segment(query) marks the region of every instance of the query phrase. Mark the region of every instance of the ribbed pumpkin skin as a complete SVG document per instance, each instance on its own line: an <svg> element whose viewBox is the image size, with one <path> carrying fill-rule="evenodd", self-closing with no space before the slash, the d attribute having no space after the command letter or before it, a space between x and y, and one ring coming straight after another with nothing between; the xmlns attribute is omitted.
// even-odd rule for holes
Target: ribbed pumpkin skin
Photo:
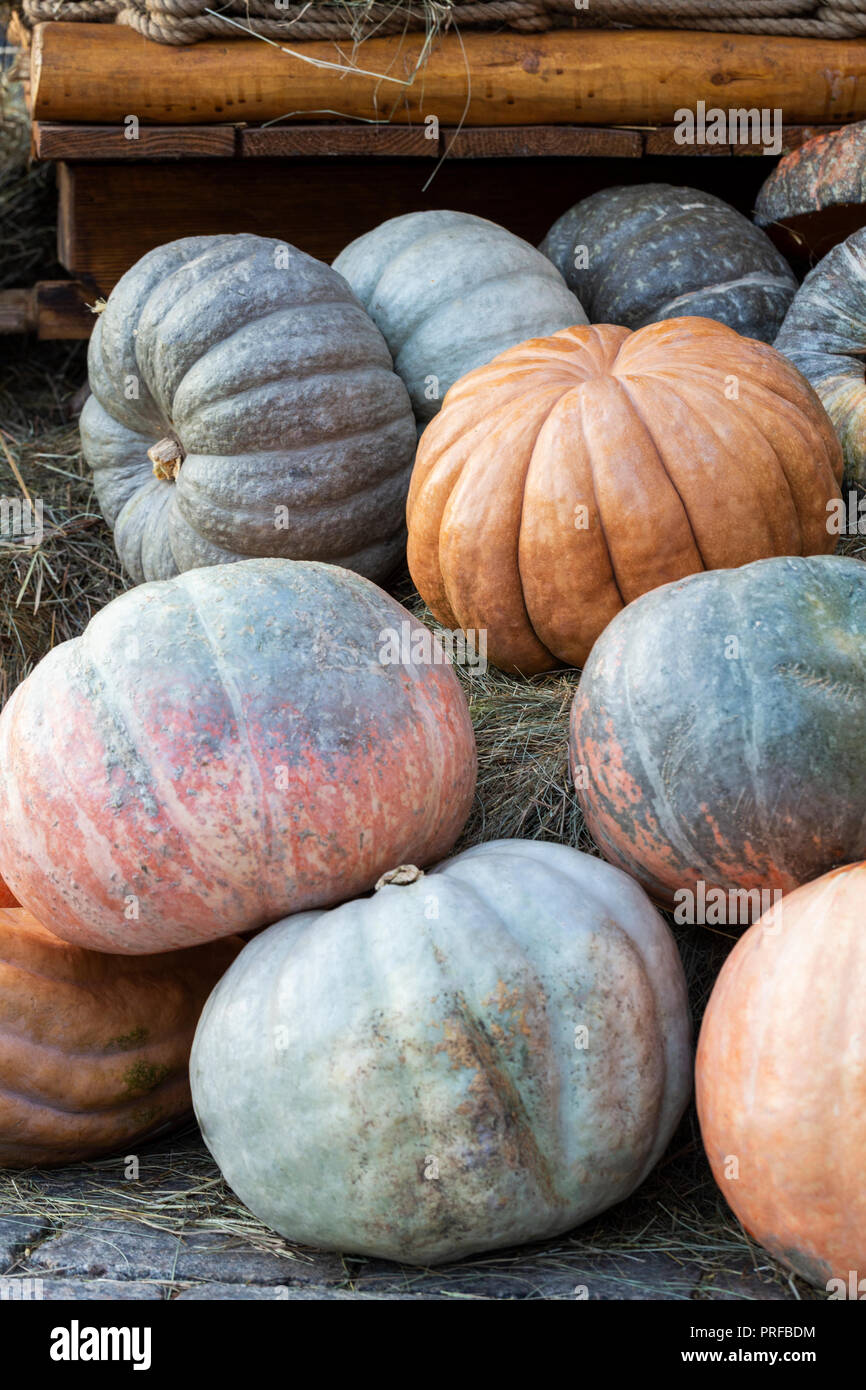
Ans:
<svg viewBox="0 0 866 1390"><path fill-rule="evenodd" d="M190 1110L188 1061L195 1025L209 992L244 944L236 937L189 950L129 960L76 948L52 935L23 909L0 909L0 1147L0 1168L67 1163L96 1157L135 1143L180 1121Z"/></svg>
<svg viewBox="0 0 866 1390"><path fill-rule="evenodd" d="M842 447L846 475L853 483L866 483L866 387L864 383L863 356L866 349L866 227L832 249L806 277L783 322L775 345L813 385L834 425Z"/></svg>
<svg viewBox="0 0 866 1390"><path fill-rule="evenodd" d="M583 304L591 322L617 324L633 329L669 318L690 315L715 319L750 337L772 343L798 284L786 261L763 232L729 204L707 192L659 183L603 189L578 202L553 225L539 248L552 260Z"/></svg>
<svg viewBox="0 0 866 1390"><path fill-rule="evenodd" d="M598 641L583 672L571 712L570 755L578 796L592 835L605 857L634 875L657 901L669 907L678 888L696 892L699 880L712 888L787 892L837 865L866 857L866 748L861 734L866 713L866 567L854 559L826 556L767 560L739 569L697 575L649 594L621 613Z"/></svg>
<svg viewBox="0 0 866 1390"><path fill-rule="evenodd" d="M612 326L579 327L516 347L455 384L419 446L407 504L409 568L419 591L438 619L449 628L487 629L488 657L502 669L533 673L564 663L582 665L598 635L623 606L652 588L699 570L743 564L766 556L830 551L836 542L827 529L827 501L838 498L842 456L829 421L808 384L773 350L708 319L667 320L634 333ZM725 398L735 381L738 399Z"/></svg>
<svg viewBox="0 0 866 1390"><path fill-rule="evenodd" d="M24 906L66 940L95 949L133 954L177 948L271 923L290 911L331 904L371 888L382 871L405 858L432 862L451 848L469 812L475 785L475 744L467 706L454 673L447 665L382 665L382 630L421 627L400 605L358 575L332 567L270 559L196 571L126 592L95 616L81 637L53 649L13 694L0 717L0 821L4 826L0 870ZM129 921L129 898L137 900L138 917Z"/></svg>
<svg viewBox="0 0 866 1390"><path fill-rule="evenodd" d="M557 271L537 249L496 224L470 214L433 209L393 218L354 241L334 260L334 267L345 277L385 337L397 371L406 383L417 419L423 424L435 415L448 388L462 375L530 336L541 336L586 320L586 314Z"/></svg>
<svg viewBox="0 0 866 1390"><path fill-rule="evenodd" d="M721 971L705 1014L698 1049L696 1075L698 1109L705 1148L719 1186L744 1227L777 1258L820 1287L831 1278L843 1279L847 1292L851 1270L862 1281L866 1267L866 1189L863 1182L863 1155L866 1148L866 1030L862 1024L866 994L866 864L844 867L798 889L751 928L737 944ZM736 1180L725 1174L730 1155L739 1162Z"/></svg>
<svg viewBox="0 0 866 1390"><path fill-rule="evenodd" d="M683 973L672 936L635 883L596 859L564 846L532 841L499 841L473 847L411 885L383 887L373 898L346 904L325 915L306 913L280 923L252 941L207 1002L190 1058L194 1105L206 1141L234 1191L261 1219L286 1236L318 1246L426 1264L561 1233L627 1196L659 1160L684 1108L691 1086L690 1026Z"/></svg>
<svg viewBox="0 0 866 1390"><path fill-rule="evenodd" d="M91 394L81 415L82 444L103 514L113 528L119 557L134 581L166 578L190 568L253 556L276 556L332 562L383 579L404 554L403 510L415 443L414 421L405 388L395 373L384 340L340 276L326 265L285 243L246 234L180 239L148 253L117 283L91 337L88 359ZM156 478L147 450L172 434L186 453L176 480Z"/></svg>

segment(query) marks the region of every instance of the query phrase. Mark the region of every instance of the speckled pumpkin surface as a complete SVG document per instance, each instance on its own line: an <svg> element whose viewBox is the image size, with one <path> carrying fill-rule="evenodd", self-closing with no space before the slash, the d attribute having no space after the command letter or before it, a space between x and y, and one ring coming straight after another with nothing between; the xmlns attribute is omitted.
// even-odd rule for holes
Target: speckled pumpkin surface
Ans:
<svg viewBox="0 0 866 1390"><path fill-rule="evenodd" d="M465 852L414 882L387 884L371 898L346 904L325 915L306 913L279 923L250 943L208 1001L196 1034L191 1063L194 1105L206 1141L235 1193L272 1228L308 1244L425 1264L561 1233L630 1194L659 1160L691 1090L690 1029L683 972L672 936L637 884L610 866L565 846L533 841L496 841Z"/></svg>
<svg viewBox="0 0 866 1390"><path fill-rule="evenodd" d="M652 588L699 570L739 565L768 556L831 551L836 541L827 531L827 500L838 498L842 456L830 422L810 386L777 351L708 319L683 317L634 332L611 326L579 327L520 345L457 382L421 439L408 497L409 566L417 588L437 618L449 628L486 629L489 659L502 669L533 673L564 663L581 666L602 629L625 605Z"/></svg>
<svg viewBox="0 0 866 1390"><path fill-rule="evenodd" d="M584 670L571 712L570 758L578 796L592 836L606 858L633 873L656 900L669 907L677 890L701 891L697 887L787 892L833 867L866 856L866 748L862 735L866 713L866 565L848 557L772 559L737 569L694 576L645 596L625 610L599 639Z"/></svg>
<svg viewBox="0 0 866 1390"><path fill-rule="evenodd" d="M704 1144L718 1184L744 1228L777 1258L824 1289L831 1278L841 1279L848 1298L852 1270L857 1284L866 1271L866 1187L862 1178L866 1137L866 866L862 863L833 872L797 890L744 935L724 965L704 1016L697 1057L697 1101Z"/></svg>
<svg viewBox="0 0 866 1390"><path fill-rule="evenodd" d="M450 666L416 659L405 649L403 663L385 664L387 633L406 634L406 649L421 625L383 591L351 572L323 565L268 559L187 572L176 579L135 587L99 612L81 636L52 650L13 694L0 717L0 870L23 905L65 939L95 949L135 954L170 949L269 924L293 910L334 903L372 887L381 872L405 858L429 863L450 850L469 812L475 785L475 743L465 698Z"/></svg>
<svg viewBox="0 0 866 1390"><path fill-rule="evenodd" d="M763 184L756 200L755 219L761 227L776 220L821 209L837 203L863 202L866 197L866 122L858 122L833 131L821 133L784 155Z"/></svg>
<svg viewBox="0 0 866 1390"><path fill-rule="evenodd" d="M111 1152L171 1126L190 1110L188 1060L195 1026L208 993L244 945L238 937L166 955L127 959L80 949L56 938L23 909L0 910L0 1167L16 1167L68 1163Z"/></svg>
<svg viewBox="0 0 866 1390"><path fill-rule="evenodd" d="M805 263L807 268L866 221L866 122L858 122L834 131L822 132L783 156L760 190L755 204L755 218L785 254Z"/></svg>
<svg viewBox="0 0 866 1390"><path fill-rule="evenodd" d="M846 476L853 482L866 484L866 387L863 362L866 351L866 227L832 249L806 277L785 318L775 345L814 386L836 429L843 451Z"/></svg>
<svg viewBox="0 0 866 1390"><path fill-rule="evenodd" d="M428 210L391 219L348 245L334 261L334 267L345 277L382 332L394 358L395 369L405 381L417 418L423 424L436 414L449 387L462 375L530 336L542 336L587 320L583 308L549 260L530 244L495 223L470 214L445 210Z"/></svg>
<svg viewBox="0 0 866 1390"><path fill-rule="evenodd" d="M415 443L415 426L407 393L393 366L384 339L339 274L285 242L244 234L180 239L145 254L116 284L91 336L88 359L91 394L81 415L81 441L103 514L113 529L119 558L134 581L162 579L187 569L254 556L278 556L333 562L381 580L403 556L405 541L403 510Z"/></svg>
<svg viewBox="0 0 866 1390"><path fill-rule="evenodd" d="M724 201L701 190L664 184L644 184L603 189L580 201L553 224L540 248L556 265L585 308L591 322L617 324L636 329L660 320L688 315L715 319L750 337L772 343L798 284L787 262L763 231Z"/></svg>

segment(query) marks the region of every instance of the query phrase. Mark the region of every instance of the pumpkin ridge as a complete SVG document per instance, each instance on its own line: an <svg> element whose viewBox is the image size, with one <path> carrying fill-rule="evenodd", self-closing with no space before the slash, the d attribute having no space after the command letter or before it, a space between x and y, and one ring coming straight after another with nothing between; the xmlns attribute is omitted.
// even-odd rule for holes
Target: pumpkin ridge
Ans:
<svg viewBox="0 0 866 1390"><path fill-rule="evenodd" d="M473 279L469 295L464 297L464 301L491 284L504 282L508 280L536 278L544 284L558 284L562 279L553 263L539 253L540 264L528 269L525 264L504 272L494 267L490 269L488 257L488 273L479 278ZM428 305L418 305L418 316L402 334L391 332L386 340L395 362L421 328L434 321L453 306L453 298L448 287L445 291L449 296L441 300L431 311ZM376 300L382 279L399 265L399 261L409 254L414 258L423 243L441 238L441 228L425 237L409 244L396 260L385 267L377 282L375 291L369 296L370 312L374 314L377 307ZM498 232L503 232L507 240L502 242L504 250L509 250L513 240L525 241L495 224L489 223ZM524 242L528 249L535 251L531 244ZM435 263L436 254L435 250L431 256ZM554 273L547 273L547 268Z"/></svg>
<svg viewBox="0 0 866 1390"><path fill-rule="evenodd" d="M708 382L701 379L711 373L690 373L689 379L684 381L678 375L670 382L665 373L652 373L654 381L677 397L678 401L689 408L704 428L724 447L712 412L705 409L706 402L715 403L716 389ZM775 443L768 437L749 411L745 411L744 416L750 430L766 447L775 462L775 471L790 501L790 515L795 525L801 551L803 547L803 534L800 510L787 471L782 465L780 455ZM772 392L766 391L766 407L778 409L777 399ZM695 544L706 571L716 567L705 559L696 537ZM759 382L753 385L746 381L746 392L752 389L757 396L761 388Z"/></svg>
<svg viewBox="0 0 866 1390"><path fill-rule="evenodd" d="M670 312L683 305L687 305L696 298L709 292L720 294L749 285L760 285L768 290L776 287L790 292L790 282L786 277L773 275L767 271L752 271L732 280L700 286L680 294L665 302L653 311L657 318L666 319L681 316Z"/></svg>
<svg viewBox="0 0 866 1390"><path fill-rule="evenodd" d="M368 482L346 496L333 499L315 499L302 506L292 505L289 510L289 523L279 544L292 552L285 557L313 562L323 537L328 541L329 564L340 565L340 557L365 549L365 543L378 527L382 530L375 543L383 544L400 533L405 524L403 503L409 470L401 469L372 483ZM215 491L208 491L199 478L192 482L188 479L178 493L176 505L181 516L191 525L188 513L199 499L206 498L209 504L208 525L200 527L198 534L214 545L225 547L231 542L231 520L239 518L245 523L242 551L236 541L237 553L245 557L272 558L277 543L271 538L271 526L256 523L262 498L255 504L239 504ZM276 497L269 500L274 507L284 505L282 498Z"/></svg>
<svg viewBox="0 0 866 1390"><path fill-rule="evenodd" d="M658 1091L653 1109L656 1123L650 1130L650 1138L644 1153L644 1161L639 1167L633 1162L631 1188L642 1182L661 1156L652 1140L653 1129L657 1133L666 1098L675 1087L675 1076L669 1064L661 996L656 991L656 971L644 949L645 943L629 932L623 922L614 918L600 893L592 885L580 884L584 897L592 902L607 931L615 935L618 945L632 960L646 997L650 1000L657 1033L663 1044L656 1049L660 1073ZM510 929L497 906L498 898L485 893L480 885L467 876L464 855L458 855L441 869L434 869L433 873L442 872L446 879L458 882L463 890L483 904L517 951L537 989L538 997L544 1001L545 1021L549 1024L546 993L541 980L520 940ZM575 878L559 865L545 864L546 877L575 891ZM491 1070L498 1050L479 1019L478 1026L490 1050L490 1055L481 1057ZM550 1133L555 1143L560 1144L561 1108L548 1117ZM509 1080L525 1115L526 1111L516 1080L512 1075L507 1058L503 1056L501 1069ZM509 858L534 865L538 863L532 854L521 853L522 841L508 842L517 846ZM541 1188L548 1201L553 1202L558 1198L556 1190ZM526 1167L537 1177L537 1168L525 1158ZM587 1220L597 1213L591 1209L580 1220ZM471 858L495 858L494 854L485 856L471 853ZM679 965L679 957L672 943L675 965ZM542 1157L532 1135L534 1148ZM484 850L483 844L471 849ZM557 1065L557 1074L561 1077L561 1067ZM466 1019L473 1017L467 1008Z"/></svg>
<svg viewBox="0 0 866 1390"><path fill-rule="evenodd" d="M766 788L761 786L760 766L766 760L767 742L767 726L755 697L754 683L746 678L738 662L729 662L727 666L736 668L728 673L737 687L738 706L743 712L743 723L747 735L742 744L744 761L749 770L751 782L751 802L756 811L761 842L765 844L779 843L774 868L778 868L780 877L787 877L789 871L785 855L786 845L783 839L771 835L773 813L767 802ZM750 622L739 572L733 571L731 586L725 593L725 600L729 599L737 618L728 630L745 634L749 632Z"/></svg>
<svg viewBox="0 0 866 1390"><path fill-rule="evenodd" d="M459 985L454 970L446 968L451 956L438 957L432 928L428 927L427 936L440 976L446 978L449 994L472 1042L473 1050L479 1062L478 1072L493 1080L492 1088L500 1104L502 1116L513 1121L518 1154L524 1166L533 1176L546 1202L559 1204L561 1199L553 1183L549 1166L532 1130L527 1103L524 1099L511 1060L469 1005ZM433 871L440 872L447 882L458 884L461 892L476 900L493 916L500 930L515 948L524 969L544 1007L545 1023L549 1029L548 1002L542 979L527 953L510 929L494 901L462 873L454 873L455 860ZM559 1107L547 1117L550 1131L558 1140L561 1117Z"/></svg>
<svg viewBox="0 0 866 1390"><path fill-rule="evenodd" d="M95 1059L106 1062L112 1062L133 1054L134 1049L124 1048L111 1050L106 1046L85 1048L68 1046L65 1042L35 1037L5 1025L0 1025L0 1039L5 1038L26 1042L30 1049L49 1052L60 1052L69 1057ZM21 972L48 983L62 984L66 989L88 994L92 999L96 991L92 988L70 979L58 980L39 971L28 970L24 967ZM171 1043L185 1035L185 1030L178 1028L172 1032L160 1033L159 1046ZM8 968L8 962L0 960L0 968Z"/></svg>
<svg viewBox="0 0 866 1390"><path fill-rule="evenodd" d="M127 778L134 783L137 795L143 797L142 787L150 788L151 807L145 806L151 816L157 804L157 798L153 788L167 780L169 787L169 794L165 801L174 804L175 814L178 809L177 798L170 780L158 778L156 769L140 750L144 741L137 725L131 717L134 712L133 707L125 697L121 709L119 688L115 684L112 700L101 698L102 719L110 726L113 735L118 736L135 759L135 765L145 772L144 779L135 777L127 769ZM89 629L85 629L76 655L81 661L85 659L102 682L105 678L101 665L93 654L87 639ZM212 872L217 880L225 882L225 858L215 853L212 857ZM176 834L175 855L182 844L185 863L190 863L185 837L180 826L175 825ZM180 587L189 595L189 585L180 583L190 571L186 571L163 583L175 588ZM227 705L231 708L238 730L242 726L225 685L221 682ZM192 938L186 945L204 944L212 938ZM196 863L200 864L204 856L204 846L198 844ZM93 835L93 821L88 820L88 836ZM209 634L205 633L208 649L212 651L212 643ZM189 597L190 607L197 609L194 598ZM219 664L214 660L214 669L219 673ZM67 779L67 784L74 793L75 789Z"/></svg>
<svg viewBox="0 0 866 1390"><path fill-rule="evenodd" d="M356 485L356 469L346 467L341 477L334 479L334 486L338 482L347 484L349 491L335 491L333 486L326 492L313 492L312 488L320 485L321 481L316 456L320 451L314 446L299 445L290 449L258 450L229 456L237 463L267 454L287 460L297 457L300 464L312 464L309 474L303 481L312 490L300 500L293 500L291 510L303 513L312 513L331 506L353 501L374 486L379 487L392 482L402 474L410 474L413 464L399 462L390 471L377 473L376 480L368 476ZM186 488L215 501L220 494L208 492L199 479L185 484ZM372 429L353 436L360 442L365 438L374 438L378 431ZM266 499L271 502L284 493L276 491L286 485L275 483L274 490ZM192 452L187 455L188 460L209 459L214 456ZM323 443L321 452L328 453L330 441ZM301 480L294 476L291 485L296 489Z"/></svg>
<svg viewBox="0 0 866 1390"><path fill-rule="evenodd" d="M130 782L134 784L137 794L144 799L149 775L151 771L131 733L127 723L118 719L113 703L105 698L100 687L106 686L105 673L83 640L72 651L72 669L77 675L83 697L97 708L96 723L104 723L110 728L112 745L116 741L130 753L130 763L124 764ZM89 845L110 849L110 832L102 830L84 808L73 779L72 771L61 758L55 765L55 775L62 778L77 809L78 823L83 822L82 832ZM52 866L45 869L46 881L56 887L56 874ZM145 773L144 777L135 775L136 771ZM106 756L112 756L107 745ZM46 864L51 865L50 853Z"/></svg>
<svg viewBox="0 0 866 1390"><path fill-rule="evenodd" d="M607 554L609 559L612 578L621 604L624 608L627 601L624 596L614 560L612 550L598 497L595 465L588 447L589 459L589 475L592 485L595 510ZM585 395L581 393L576 395L582 420L585 404Z"/></svg>
<svg viewBox="0 0 866 1390"><path fill-rule="evenodd" d="M449 609L457 616L459 627L485 626L467 619L466 591L464 585L459 592L460 603L455 602L456 589L453 580L450 586L441 565L442 536L448 534L451 511L455 505L455 493L462 489L466 492L478 489L480 479L473 477L473 472L491 471L490 446L498 431L506 432L513 417L521 418L524 413L512 397L492 422L489 429L475 444L468 454L445 503L439 527L439 565ZM520 578L519 540L527 477L540 429L561 397L558 389L548 388L546 392L536 391L532 394L537 402L542 395L552 397L549 405L546 398L533 414L533 425L539 420L531 445L526 448L526 459L519 484L520 496L512 545L502 548L510 553L516 585L513 593L501 586L498 593L507 597L509 617L523 628L523 637L529 637L555 665L555 658L537 636L529 615ZM510 450L510 469L514 469L515 477L521 465L514 463L514 451Z"/></svg>
<svg viewBox="0 0 866 1390"><path fill-rule="evenodd" d="M185 582L182 574L179 585L186 593L192 615L198 620L214 669L217 674L235 723L238 742L243 742L247 753L246 766L254 768L260 793L257 803L259 814L258 833L254 838L259 857L258 878L263 885L267 880L267 860L271 857L275 836L273 820L266 790L264 772L260 764L244 713L235 675L220 653L218 644L214 640L212 630L204 614L195 583Z"/></svg>
<svg viewBox="0 0 866 1390"><path fill-rule="evenodd" d="M187 457L192 456L203 458L234 459L262 455L274 458L287 457L295 453L301 454L317 447L317 443L301 439L296 443L273 448L246 448L236 453L214 453L209 450L193 447L187 442L197 424L199 429L207 423L207 405L193 417L176 430ZM354 424L347 425L342 420L340 428L327 432L315 430L319 447L326 450L338 444L353 440L361 440L366 436L375 436L400 424L401 418L398 413L393 416L359 428ZM412 466L411 459L408 463L400 456L389 477ZM331 403L326 400L314 404L326 406ZM249 394L248 390L237 393L238 397ZM215 408L222 405L221 401L213 403ZM376 390L375 383L371 385L371 392ZM259 390L257 386L249 390Z"/></svg>
<svg viewBox="0 0 866 1390"><path fill-rule="evenodd" d="M819 399L807 379L789 381L793 389L789 392L783 392L780 387L785 378L781 378L771 387L762 381L740 375L739 380L739 389L746 399L756 399L764 402L765 406L778 411L785 405L793 406L796 416L792 423L805 442L806 436L802 434L800 417L804 404L812 404ZM841 479L841 452L838 448L838 441L829 420L824 421L823 414L815 424L822 431L821 440L824 459L834 481L838 484ZM697 363L690 367L690 376L700 380L706 380L709 385L725 375L722 369ZM648 370L645 375L661 380L666 380L669 369ZM791 362L792 370L797 378L801 375ZM831 452L840 461L836 464L831 457Z"/></svg>
<svg viewBox="0 0 866 1390"><path fill-rule="evenodd" d="M707 867L687 832L685 825L680 823L668 808L663 773L663 760L661 765L651 753L649 745L642 732L642 721L634 704L631 671L627 662L624 669L623 688L628 727L634 742L634 748L644 775L644 783L654 792L653 815L664 828L665 839L677 849L683 861L694 867L699 864L705 871ZM622 865L622 870L628 873L627 860ZM711 881L713 876L711 872L706 875Z"/></svg>
<svg viewBox="0 0 866 1390"><path fill-rule="evenodd" d="M355 308L351 301L340 298L323 300L302 301L253 317L241 324L230 334L214 343L192 363L176 386L171 407L172 418L176 411L176 400L192 370L205 372L208 368L208 358L222 354L231 347L233 340L248 330L290 313L314 316L317 309L332 307L339 309ZM328 377L350 374L357 371L381 372L390 376L394 373L385 358L387 347L382 339L383 356L381 361L359 359L349 367L341 367L338 361L340 354L332 348L333 357L320 360L307 367L300 363L290 363L291 381L310 381L319 376ZM232 399L249 391L284 382L288 366L284 359L276 359L264 374L257 373L257 381L232 389L217 387L219 401ZM368 334L368 343L373 344L375 334L382 337L361 308L357 306L358 312L354 315L358 327L372 327L373 333ZM213 403L206 399L204 405Z"/></svg>
<svg viewBox="0 0 866 1390"><path fill-rule="evenodd" d="M105 1115L123 1115L124 1111L140 1106L144 1102L160 1098L160 1094L184 1086L184 1070L180 1068L162 1077L152 1089L135 1092L119 1104L115 1101L100 1107L90 1106L80 1108L70 1107L62 1103L58 1098L45 1095L21 1092L0 1083L0 1104L4 1098L16 1104L40 1110L48 1109L57 1114L70 1117L99 1117ZM188 1103L186 1110L192 1108Z"/></svg>
<svg viewBox="0 0 866 1390"><path fill-rule="evenodd" d="M669 471L665 458L649 421L635 400L629 385L628 375L611 374L627 399L631 408L645 430L658 459L662 471L672 490L679 500L683 516L691 536L695 551L704 570L709 568L695 533L693 522L679 488ZM671 386L672 393L678 396L678 392ZM649 374L640 372L641 377ZM624 607L627 600L623 599Z"/></svg>

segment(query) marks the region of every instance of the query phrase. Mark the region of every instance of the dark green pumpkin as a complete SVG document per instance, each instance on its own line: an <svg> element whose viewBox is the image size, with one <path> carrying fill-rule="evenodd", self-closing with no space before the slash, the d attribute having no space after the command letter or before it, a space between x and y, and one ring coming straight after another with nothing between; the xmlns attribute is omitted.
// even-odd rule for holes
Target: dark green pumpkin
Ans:
<svg viewBox="0 0 866 1390"><path fill-rule="evenodd" d="M553 225L539 248L553 261L583 305L592 323L614 323L633 329L671 317L696 316L719 320L746 336L772 342L798 284L785 260L761 230L721 199L698 190L659 183L604 189L577 203Z"/></svg>
<svg viewBox="0 0 866 1390"><path fill-rule="evenodd" d="M663 906L674 906L676 890L711 889L786 892L840 864L866 858L866 566L852 558L818 556L764 560L736 569L705 572L659 588L628 605L597 640L583 673L571 712L570 758L578 796L594 839L607 859L631 873Z"/></svg>
<svg viewBox="0 0 866 1390"><path fill-rule="evenodd" d="M833 248L805 279L787 313L774 346L795 365L814 387L834 426L841 443L846 475L851 482L866 483L866 388L863 363L866 352L866 227Z"/></svg>

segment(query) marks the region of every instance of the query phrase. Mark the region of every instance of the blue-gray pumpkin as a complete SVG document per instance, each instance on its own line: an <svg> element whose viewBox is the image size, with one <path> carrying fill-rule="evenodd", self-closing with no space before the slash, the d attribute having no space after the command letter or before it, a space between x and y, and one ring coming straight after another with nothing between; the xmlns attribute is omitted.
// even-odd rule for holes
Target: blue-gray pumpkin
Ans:
<svg viewBox="0 0 866 1390"><path fill-rule="evenodd" d="M406 383L419 424L424 425L436 414L449 387L460 377L518 343L587 321L583 308L550 261L534 247L497 224L471 214L446 210L429 210L393 218L352 242L334 261L334 266L347 280L383 334L394 358L395 368Z"/></svg>
<svg viewBox="0 0 866 1390"><path fill-rule="evenodd" d="M384 877L373 897L287 918L252 940L212 994L200 1020L190 1063L194 1105L206 1141L231 1187L258 1217L288 1238L321 1247L426 1265L562 1233L631 1194L660 1159L692 1088L690 1030L684 976L672 935L633 879L595 858L550 842L506 840L475 846L425 875L408 865Z"/></svg>
<svg viewBox="0 0 866 1390"><path fill-rule="evenodd" d="M866 353L866 227L831 249L805 279L787 313L775 343L777 350L787 357L812 384L832 422L841 444L846 477L852 482L866 485L866 387L863 364Z"/></svg>
<svg viewBox="0 0 866 1390"><path fill-rule="evenodd" d="M333 562L374 579L385 578L405 552L404 507L416 439L410 402L381 335L339 273L284 242L246 234L184 238L153 250L117 283L95 327L87 357L91 394L81 415L82 445L103 514L112 528L123 568L136 581L168 578L185 570L254 556Z"/></svg>

